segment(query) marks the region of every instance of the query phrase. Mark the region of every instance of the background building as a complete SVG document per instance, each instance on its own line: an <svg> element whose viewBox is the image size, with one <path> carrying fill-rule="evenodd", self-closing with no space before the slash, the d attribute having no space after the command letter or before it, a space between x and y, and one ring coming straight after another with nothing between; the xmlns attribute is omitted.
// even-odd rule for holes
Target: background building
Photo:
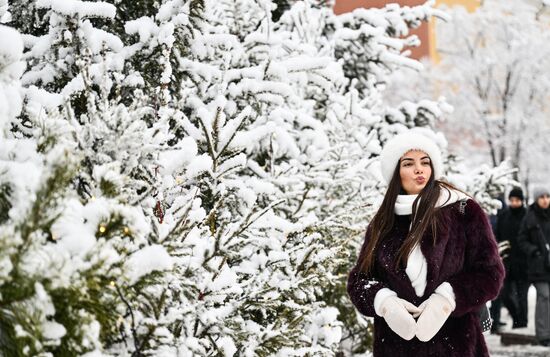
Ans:
<svg viewBox="0 0 550 357"><path fill-rule="evenodd" d="M438 56L435 45L435 37L436 37L434 20L432 19L428 24L424 24L411 32L419 37L421 41L421 46L411 49L412 52L411 57L418 59L424 57L429 57L436 61L438 60ZM335 0L334 11L337 14L353 11L354 9L362 7L367 8L381 8L391 3L397 3L403 6L414 6L424 4L427 0ZM463 6L469 11L473 11L480 5L480 0L436 0L436 6L446 5L449 6L459 5Z"/></svg>

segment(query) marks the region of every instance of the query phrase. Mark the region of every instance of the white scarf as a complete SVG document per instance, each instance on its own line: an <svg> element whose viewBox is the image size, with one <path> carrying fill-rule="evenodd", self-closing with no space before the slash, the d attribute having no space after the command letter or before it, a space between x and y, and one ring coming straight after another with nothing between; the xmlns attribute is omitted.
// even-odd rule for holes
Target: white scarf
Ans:
<svg viewBox="0 0 550 357"><path fill-rule="evenodd" d="M414 201L419 195L398 195L395 204L394 210L395 214L400 215L412 215L412 206ZM436 204L436 207L443 207L454 203L458 201L469 197L463 193L459 191L442 188L441 191L440 196Z"/></svg>
<svg viewBox="0 0 550 357"><path fill-rule="evenodd" d="M407 260L406 272L416 293L419 297L423 295L426 287L427 279L427 261L422 253L419 245L417 244L413 249ZM398 195L395 204L394 212L398 215L411 215L413 202L419 195ZM442 188L436 207L441 207L446 206L468 197L468 196L458 191Z"/></svg>

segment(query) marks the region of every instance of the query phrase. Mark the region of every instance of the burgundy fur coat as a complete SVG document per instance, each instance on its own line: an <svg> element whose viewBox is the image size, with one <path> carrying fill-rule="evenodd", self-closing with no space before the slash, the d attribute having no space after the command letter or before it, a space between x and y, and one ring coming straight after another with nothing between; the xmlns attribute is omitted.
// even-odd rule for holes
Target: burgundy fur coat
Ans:
<svg viewBox="0 0 550 357"><path fill-rule="evenodd" d="M413 356L418 357L432 356L436 357L476 357L489 356L477 314L481 306L498 295L504 276L504 268L498 253L497 246L487 218L480 206L474 200L468 199L464 214L458 211L459 201L441 208L439 214L437 241L434 247L431 231L427 232L421 243L421 250L428 263L427 284L424 295L420 297L416 295L404 268L395 269L394 261L397 252L407 234L410 223L410 216L396 216L396 223L389 237L378 246L373 272L368 276L359 270L359 266L355 266L349 274L347 289L351 300L361 314L374 318L374 356L393 357ZM385 287L395 291L398 296L418 306L431 295L442 282L448 282L452 286L456 299L456 308L438 333L429 342L422 342L415 337L409 341L402 339L389 328L384 319L375 313L373 304L376 293ZM370 229L367 229L365 240L358 259L359 263L365 253L366 243L370 237Z"/></svg>

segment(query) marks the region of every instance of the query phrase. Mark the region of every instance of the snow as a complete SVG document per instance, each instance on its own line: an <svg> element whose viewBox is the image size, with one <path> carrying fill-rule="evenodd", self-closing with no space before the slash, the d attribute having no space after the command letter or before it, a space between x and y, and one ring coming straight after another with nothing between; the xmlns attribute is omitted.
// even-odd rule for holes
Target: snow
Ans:
<svg viewBox="0 0 550 357"><path fill-rule="evenodd" d="M342 329L340 325L341 324L337 319L339 312L336 308L328 307L330 308L325 308L319 311L314 318L313 323L310 328L309 335L313 337L314 341L321 341L328 345L337 344L342 339Z"/></svg>
<svg viewBox="0 0 550 357"><path fill-rule="evenodd" d="M92 177L98 182L108 182L113 185L117 189L122 189L125 183L125 177L121 173L121 164L117 162L107 164L95 166L93 170Z"/></svg>
<svg viewBox="0 0 550 357"><path fill-rule="evenodd" d="M43 89L39 88L35 86L31 86L24 92L29 100L29 105L33 108L31 110L38 112L43 109L50 110L58 107L63 104L63 95L59 94L51 93Z"/></svg>
<svg viewBox="0 0 550 357"><path fill-rule="evenodd" d="M19 87L19 80L25 67L24 63L20 61L22 56L23 46L22 39L18 32L6 26L0 25L0 84L0 129L5 128L9 120L16 117L20 112L22 108L22 96Z"/></svg>
<svg viewBox="0 0 550 357"><path fill-rule="evenodd" d="M160 7L156 17L160 21L167 21L178 14L178 12L183 12L187 13L189 10L187 6L182 8L182 1L175 0L171 0L163 3Z"/></svg>
<svg viewBox="0 0 550 357"><path fill-rule="evenodd" d="M223 173L233 169L238 169L236 168L244 167L246 164L247 158L245 154L241 154L227 160L222 164L218 167L218 171Z"/></svg>
<svg viewBox="0 0 550 357"><path fill-rule="evenodd" d="M116 7L110 3L98 1L97 2L72 0L37 0L36 4L37 8L49 8L61 14L69 16L77 15L81 17L95 17L114 18L116 14Z"/></svg>
<svg viewBox="0 0 550 357"><path fill-rule="evenodd" d="M332 60L328 57L312 58L309 56L298 56L286 60L280 63L287 69L288 73L289 72L310 71L316 69L322 69L331 64Z"/></svg>
<svg viewBox="0 0 550 357"><path fill-rule="evenodd" d="M157 39L159 44L163 44L171 48L173 44L176 39L174 36L174 30L175 32L174 24L170 23L169 23L162 25L159 29L158 35L158 39Z"/></svg>
<svg viewBox="0 0 550 357"><path fill-rule="evenodd" d="M8 0L0 0L0 23L6 23L10 21L11 19L11 15L8 10L9 8Z"/></svg>
<svg viewBox="0 0 550 357"><path fill-rule="evenodd" d="M71 80L63 89L60 93L62 97L67 98L74 94L75 94L85 89L85 85L82 76L79 75Z"/></svg>
<svg viewBox="0 0 550 357"><path fill-rule="evenodd" d="M97 241L95 236L98 226L102 219L102 215L97 213L106 211L106 206L104 201L94 201L88 209L88 212L95 215L92 217L86 215L86 209L78 200L72 200L67 202L66 206L61 217L52 225L51 231L54 237L58 238L59 245L68 251L71 255L86 255L95 245Z"/></svg>
<svg viewBox="0 0 550 357"><path fill-rule="evenodd" d="M226 147L234 137L238 128L242 123L245 118L249 117L252 113L252 109L250 106L246 106L234 119L229 120L224 126L220 134L220 142L219 149Z"/></svg>
<svg viewBox="0 0 550 357"><path fill-rule="evenodd" d="M548 355L548 348L543 346L521 345L509 345L505 346L500 343L500 335L486 333L484 334L491 356L501 357L502 356L513 356L517 357L526 356L539 356L543 357ZM508 311L504 308L501 309L501 321L507 324L502 328L502 332L508 332L535 336L535 318L536 290L533 285L529 288L528 295L528 325L526 328L512 329L512 320Z"/></svg>
<svg viewBox="0 0 550 357"><path fill-rule="evenodd" d="M381 57L382 60L386 62L405 67L409 67L414 69L420 71L424 69L423 65L419 62L411 59L390 53L386 52Z"/></svg>
<svg viewBox="0 0 550 357"><path fill-rule="evenodd" d="M221 349L225 357L232 357L237 352L237 348L235 345L234 341L229 337L221 337L217 342L217 344Z"/></svg>
<svg viewBox="0 0 550 357"><path fill-rule="evenodd" d="M45 321L42 326L42 330L44 331L44 336L46 339L55 340L60 339L66 334L66 330L64 326L54 321Z"/></svg>
<svg viewBox="0 0 550 357"><path fill-rule="evenodd" d="M134 284L142 277L154 271L166 270L171 268L173 264L173 260L164 247L160 245L152 245L141 249L131 255L125 263L124 269L126 270L128 279L130 284Z"/></svg>
<svg viewBox="0 0 550 357"><path fill-rule="evenodd" d="M238 282L238 277L233 270L226 265L224 265L219 273L209 286L212 291L216 291L225 288L229 288L237 286Z"/></svg>
<svg viewBox="0 0 550 357"><path fill-rule="evenodd" d="M0 24L0 63L3 67L7 65L11 64L20 60L22 55L23 49L23 42L20 34L15 30L9 27Z"/></svg>
<svg viewBox="0 0 550 357"><path fill-rule="evenodd" d="M116 36L110 33L100 29L94 27L88 19L81 24L80 30L82 31L82 35L86 40L88 47L91 51L92 54L97 54L104 49L104 47L111 49L115 51L121 51L124 45L120 39Z"/></svg>
<svg viewBox="0 0 550 357"><path fill-rule="evenodd" d="M112 355L109 355L102 352L98 350L94 350L94 351L86 353L80 356L83 357L112 357Z"/></svg>
<svg viewBox="0 0 550 357"><path fill-rule="evenodd" d="M139 42L145 43L153 36L158 33L158 27L152 18L144 16L140 18L126 22L125 25L125 32L128 34L139 34Z"/></svg>
<svg viewBox="0 0 550 357"><path fill-rule="evenodd" d="M41 179L43 172L43 166L39 159L35 153L36 147L36 143L31 140L5 140L0 137L0 172L10 178L13 189L12 199L22 203L11 207L8 215L14 219L25 215L33 203L27 198L32 197L41 184ZM12 102L11 104L18 104Z"/></svg>
<svg viewBox="0 0 550 357"><path fill-rule="evenodd" d="M98 341L101 328L100 323L95 320L88 324L85 324L82 328L82 345L88 348L94 348L92 347L98 348ZM102 355L106 357L109 355Z"/></svg>
<svg viewBox="0 0 550 357"><path fill-rule="evenodd" d="M193 178L197 176L206 171L210 171L212 167L213 163L211 157L205 154L196 157L192 159L190 163L187 165L186 176L189 179Z"/></svg>
<svg viewBox="0 0 550 357"><path fill-rule="evenodd" d="M161 171L165 174L175 173L187 166L197 155L198 149L196 142L192 137L187 137L182 139L178 145L171 150L166 150L161 152L159 156L159 163L163 170Z"/></svg>

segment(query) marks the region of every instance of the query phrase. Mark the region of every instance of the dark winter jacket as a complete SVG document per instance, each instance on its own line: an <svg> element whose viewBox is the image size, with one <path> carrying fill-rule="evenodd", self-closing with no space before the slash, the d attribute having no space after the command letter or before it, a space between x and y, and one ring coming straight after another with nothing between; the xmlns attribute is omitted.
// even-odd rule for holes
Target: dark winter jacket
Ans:
<svg viewBox="0 0 550 357"><path fill-rule="evenodd" d="M404 268L395 269L394 261L398 250L407 234L410 223L410 216L395 216L396 222L390 234L378 247L373 272L368 276L356 265L349 274L347 290L351 300L360 313L369 317L374 317L374 356L395 357L399 356L476 357L489 356L480 325L477 313L484 304L498 295L504 276L504 268L498 253L497 246L487 217L479 205L473 200L468 200L464 215L458 211L459 202L440 208L438 224L437 241L434 247L431 231L427 232L421 243L421 250L428 264L427 285L423 296L418 297ZM439 285L446 281L452 286L456 299L456 308L439 332L429 342L422 342L415 337L409 341L404 340L392 331L383 318L375 313L373 304L376 293L383 288L388 288L396 292L398 296L418 306L430 296ZM365 240L358 259L358 264L365 254L365 248L370 236L370 229L367 229Z"/></svg>
<svg viewBox="0 0 550 357"><path fill-rule="evenodd" d="M495 235L496 235L497 242L509 241L511 247L508 256L505 260L505 264L507 268L508 278L512 280L527 280L527 272L528 268L526 255L520 248L518 244L518 235L522 221L527 211L525 207L514 208L508 207L500 211L497 218L496 229Z"/></svg>
<svg viewBox="0 0 550 357"><path fill-rule="evenodd" d="M550 244L550 209L543 210L535 203L530 206L528 211L523 219L518 237L518 243L521 249L528 258L528 278L530 282L543 281L550 281L550 263L549 250L546 244Z"/></svg>

